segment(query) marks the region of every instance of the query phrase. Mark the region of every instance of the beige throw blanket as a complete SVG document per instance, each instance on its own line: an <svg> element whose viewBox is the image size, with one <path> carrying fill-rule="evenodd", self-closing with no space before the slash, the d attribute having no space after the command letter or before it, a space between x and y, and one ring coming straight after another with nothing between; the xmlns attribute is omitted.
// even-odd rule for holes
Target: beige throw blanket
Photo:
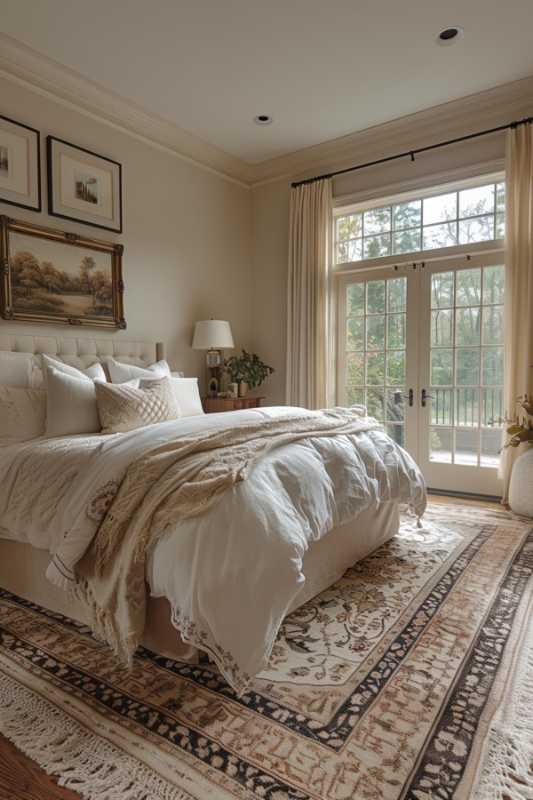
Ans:
<svg viewBox="0 0 533 800"><path fill-rule="evenodd" d="M346 409L336 409L237 426L192 437L178 437L148 452L130 466L115 498L84 557L77 566L78 583L75 592L87 608L89 621L95 635L106 640L121 659L129 662L143 635L147 600L145 577L145 562L148 549L168 528L181 520L199 515L209 509L224 491L244 480L256 461L272 449L306 438L337 436L382 428L375 420Z"/></svg>

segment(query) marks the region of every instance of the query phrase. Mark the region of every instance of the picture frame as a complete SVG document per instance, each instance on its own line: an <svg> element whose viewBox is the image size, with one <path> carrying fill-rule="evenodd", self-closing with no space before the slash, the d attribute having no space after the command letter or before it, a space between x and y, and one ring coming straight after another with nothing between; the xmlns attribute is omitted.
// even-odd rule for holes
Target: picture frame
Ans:
<svg viewBox="0 0 533 800"><path fill-rule="evenodd" d="M39 212L42 210L40 132L36 129L0 114L0 202Z"/></svg>
<svg viewBox="0 0 533 800"><path fill-rule="evenodd" d="M52 136L47 136L47 147L48 211L50 215L78 222L114 232L121 233L123 228L122 217L122 164L111 159Z"/></svg>
<svg viewBox="0 0 533 800"><path fill-rule="evenodd" d="M6 320L40 324L44 323L119 329L125 329L123 299L124 285L122 275L123 245L36 225L2 215L0 219L0 263L2 270L0 285L0 314Z"/></svg>

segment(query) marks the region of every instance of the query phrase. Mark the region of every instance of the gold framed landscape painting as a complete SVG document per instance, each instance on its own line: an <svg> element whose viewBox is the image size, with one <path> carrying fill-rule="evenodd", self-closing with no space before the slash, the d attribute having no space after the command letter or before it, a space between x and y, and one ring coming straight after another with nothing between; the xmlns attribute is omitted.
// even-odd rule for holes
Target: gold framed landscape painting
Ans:
<svg viewBox="0 0 533 800"><path fill-rule="evenodd" d="M96 227L122 233L122 165L114 160L48 135L47 140L48 204L48 210L51 215L72 220Z"/></svg>
<svg viewBox="0 0 533 800"><path fill-rule="evenodd" d="M40 139L39 131L9 118L0 115L0 201L6 203L36 211L41 211Z"/></svg>
<svg viewBox="0 0 533 800"><path fill-rule="evenodd" d="M1 287L0 311L3 318L14 321L106 327L125 329L126 325L123 308L122 245L103 241L43 227L1 216L0 221L0 263L4 266Z"/></svg>

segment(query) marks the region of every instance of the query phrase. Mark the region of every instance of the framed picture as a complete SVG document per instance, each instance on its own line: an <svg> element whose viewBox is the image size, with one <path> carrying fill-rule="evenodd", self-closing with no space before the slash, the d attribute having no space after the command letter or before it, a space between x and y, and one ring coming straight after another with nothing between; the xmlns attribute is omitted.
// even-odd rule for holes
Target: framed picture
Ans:
<svg viewBox="0 0 533 800"><path fill-rule="evenodd" d="M0 116L0 202L6 203L40 212L42 207L41 198L40 141L40 132L6 117Z"/></svg>
<svg viewBox="0 0 533 800"><path fill-rule="evenodd" d="M1 282L0 311L3 318L14 321L92 326L125 329L126 325L123 312L122 245L102 241L43 227L1 216L0 221L0 263L4 268Z"/></svg>
<svg viewBox="0 0 533 800"><path fill-rule="evenodd" d="M48 210L51 215L72 220L116 232L122 232L122 168L120 163L48 135L47 142L48 197Z"/></svg>

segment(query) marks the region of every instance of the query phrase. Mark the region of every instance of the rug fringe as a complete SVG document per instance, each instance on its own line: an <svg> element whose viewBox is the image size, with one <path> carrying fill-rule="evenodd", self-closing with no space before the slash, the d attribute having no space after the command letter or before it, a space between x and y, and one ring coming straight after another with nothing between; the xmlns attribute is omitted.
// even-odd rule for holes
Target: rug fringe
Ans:
<svg viewBox="0 0 533 800"><path fill-rule="evenodd" d="M473 796L474 800L533 800L533 642L530 638L517 665L517 682L511 698L511 708L506 711L507 722L501 717L495 720L488 734L489 742L478 785Z"/></svg>
<svg viewBox="0 0 533 800"><path fill-rule="evenodd" d="M121 751L105 739L90 732L68 715L26 687L0 671L0 732L20 750L49 774L57 777L59 785L73 790L88 800L193 800L190 794L171 784L137 759Z"/></svg>

